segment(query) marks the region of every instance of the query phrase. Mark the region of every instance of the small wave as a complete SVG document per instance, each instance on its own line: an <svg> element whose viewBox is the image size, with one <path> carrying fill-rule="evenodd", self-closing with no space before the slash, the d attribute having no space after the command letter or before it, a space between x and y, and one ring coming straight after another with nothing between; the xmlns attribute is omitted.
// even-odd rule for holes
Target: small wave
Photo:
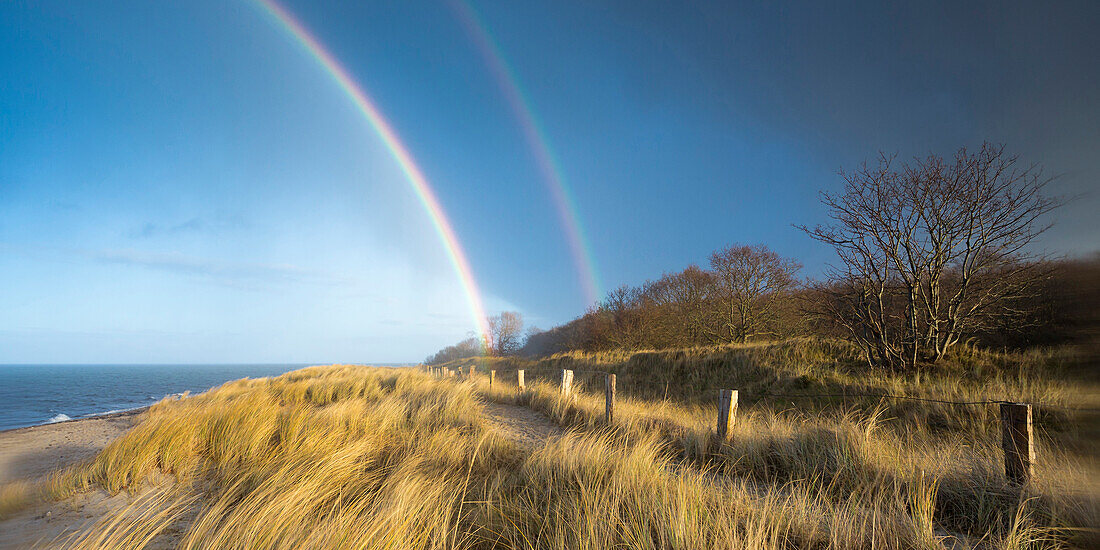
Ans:
<svg viewBox="0 0 1100 550"><path fill-rule="evenodd" d="M54 423L72 420L72 418L65 414L61 413L54 416L49 419L47 423Z"/></svg>
<svg viewBox="0 0 1100 550"><path fill-rule="evenodd" d="M83 416L80 418L92 418L101 416L133 411L146 408L148 406L135 406L126 408L109 410L108 411L92 413Z"/></svg>

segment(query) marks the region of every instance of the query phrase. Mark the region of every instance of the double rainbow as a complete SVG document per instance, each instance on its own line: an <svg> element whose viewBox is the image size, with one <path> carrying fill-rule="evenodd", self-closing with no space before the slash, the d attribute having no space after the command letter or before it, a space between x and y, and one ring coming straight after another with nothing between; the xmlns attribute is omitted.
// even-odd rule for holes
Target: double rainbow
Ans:
<svg viewBox="0 0 1100 550"><path fill-rule="evenodd" d="M483 345L487 343L488 325L486 314L479 290L468 261L451 225L427 180L409 152L394 130L368 95L353 79L347 71L302 24L274 0L256 0L257 5L267 14L314 58L354 104L394 157L428 215L443 244L450 261L459 279L468 302L469 308Z"/></svg>
<svg viewBox="0 0 1100 550"><path fill-rule="evenodd" d="M450 0L450 4L458 19L474 43L500 88L521 128L555 204L558 215L567 235L573 258L581 278L581 283L589 305L595 304L601 296L600 284L590 247L587 243L576 205L560 165L551 148L545 132L535 116L530 101L523 92L515 72L508 64L504 55L471 5L465 0Z"/></svg>

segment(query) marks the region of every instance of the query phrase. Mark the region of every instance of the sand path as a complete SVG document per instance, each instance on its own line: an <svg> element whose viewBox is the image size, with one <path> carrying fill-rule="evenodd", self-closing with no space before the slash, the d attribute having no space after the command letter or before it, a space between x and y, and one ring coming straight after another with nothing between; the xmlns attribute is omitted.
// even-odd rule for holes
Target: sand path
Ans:
<svg viewBox="0 0 1100 550"><path fill-rule="evenodd" d="M491 429L518 443L527 447L536 447L544 443L548 440L563 435L565 431L544 414L526 407L485 401L482 403L483 413Z"/></svg>

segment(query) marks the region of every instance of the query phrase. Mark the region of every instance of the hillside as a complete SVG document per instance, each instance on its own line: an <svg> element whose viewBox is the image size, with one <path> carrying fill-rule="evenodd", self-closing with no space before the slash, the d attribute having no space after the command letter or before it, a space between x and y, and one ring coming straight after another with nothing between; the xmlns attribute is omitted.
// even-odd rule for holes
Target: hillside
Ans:
<svg viewBox="0 0 1100 550"><path fill-rule="evenodd" d="M710 386L784 372L767 388L798 387L785 376L807 376L807 384L833 384L857 373L788 366L797 354L827 353L829 344L799 341L763 346L629 356L559 357L540 362L546 368L569 364L621 369L624 390L633 383L653 393L667 381L670 393L695 386L696 396L682 402L622 396L612 426L603 423L603 394L585 392L563 397L549 375L538 375L522 392L500 372L491 388L487 376L436 378L419 370L340 366L307 368L274 378L236 381L197 396L161 402L142 415L137 425L91 461L67 469L43 485L0 488L0 514L7 518L39 500L58 501L94 489L145 495L89 524L82 532L57 544L71 548L177 547L182 548L717 548L1074 548L1094 544L1100 507L1096 465L1043 441L1035 480L1022 490L1003 481L999 446L975 428L898 429L883 408L809 408L782 410L746 399L726 442L717 441L713 432L715 409L705 398ZM744 371L707 384L692 371L706 365L719 370L720 358L742 357ZM1080 396L1053 382L1034 385L1035 395L1071 402ZM643 374L642 361L652 369L667 360L671 374ZM921 416L915 413L900 425L918 427Z"/></svg>
<svg viewBox="0 0 1100 550"><path fill-rule="evenodd" d="M619 394L645 400L666 400L686 406L713 406L719 389L739 389L739 403L743 409L801 414L882 408L884 425L902 430L919 429L942 434L999 437L999 419L996 405L974 406L878 397L884 395L957 402L1002 401L1038 403L1036 421L1047 437L1057 440L1058 444L1096 456L1100 455L1100 417L1100 384L1094 362L1070 348L1013 353L963 350L937 366L906 372L869 368L852 345L842 341L801 338L774 342L654 351L569 352L536 359L517 357L461 359L440 366L466 371L471 365L483 372L494 368L501 379L514 380L514 370L524 369L528 380L541 379L557 382L561 369L574 369L577 384L601 391L604 373L616 373Z"/></svg>

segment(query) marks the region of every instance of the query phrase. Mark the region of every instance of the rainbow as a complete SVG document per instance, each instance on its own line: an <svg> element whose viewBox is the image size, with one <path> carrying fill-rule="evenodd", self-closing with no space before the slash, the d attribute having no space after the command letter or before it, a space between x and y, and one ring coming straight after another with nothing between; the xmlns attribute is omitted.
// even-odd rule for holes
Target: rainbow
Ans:
<svg viewBox="0 0 1100 550"><path fill-rule="evenodd" d="M567 234L574 261L581 276L581 282L589 305L595 304L602 294L595 264L585 236L575 202L544 131L534 115L529 101L519 85L519 80L476 12L465 0L449 0L460 22L477 47L498 84L521 128L553 199L561 222Z"/></svg>
<svg viewBox="0 0 1100 550"><path fill-rule="evenodd" d="M483 345L487 344L489 330L487 318L479 290L468 261L453 229L428 181L397 134L365 91L323 45L289 12L273 0L255 0L256 5L306 50L335 82L356 107L383 142L398 164L425 210L438 234L465 293L474 323Z"/></svg>

